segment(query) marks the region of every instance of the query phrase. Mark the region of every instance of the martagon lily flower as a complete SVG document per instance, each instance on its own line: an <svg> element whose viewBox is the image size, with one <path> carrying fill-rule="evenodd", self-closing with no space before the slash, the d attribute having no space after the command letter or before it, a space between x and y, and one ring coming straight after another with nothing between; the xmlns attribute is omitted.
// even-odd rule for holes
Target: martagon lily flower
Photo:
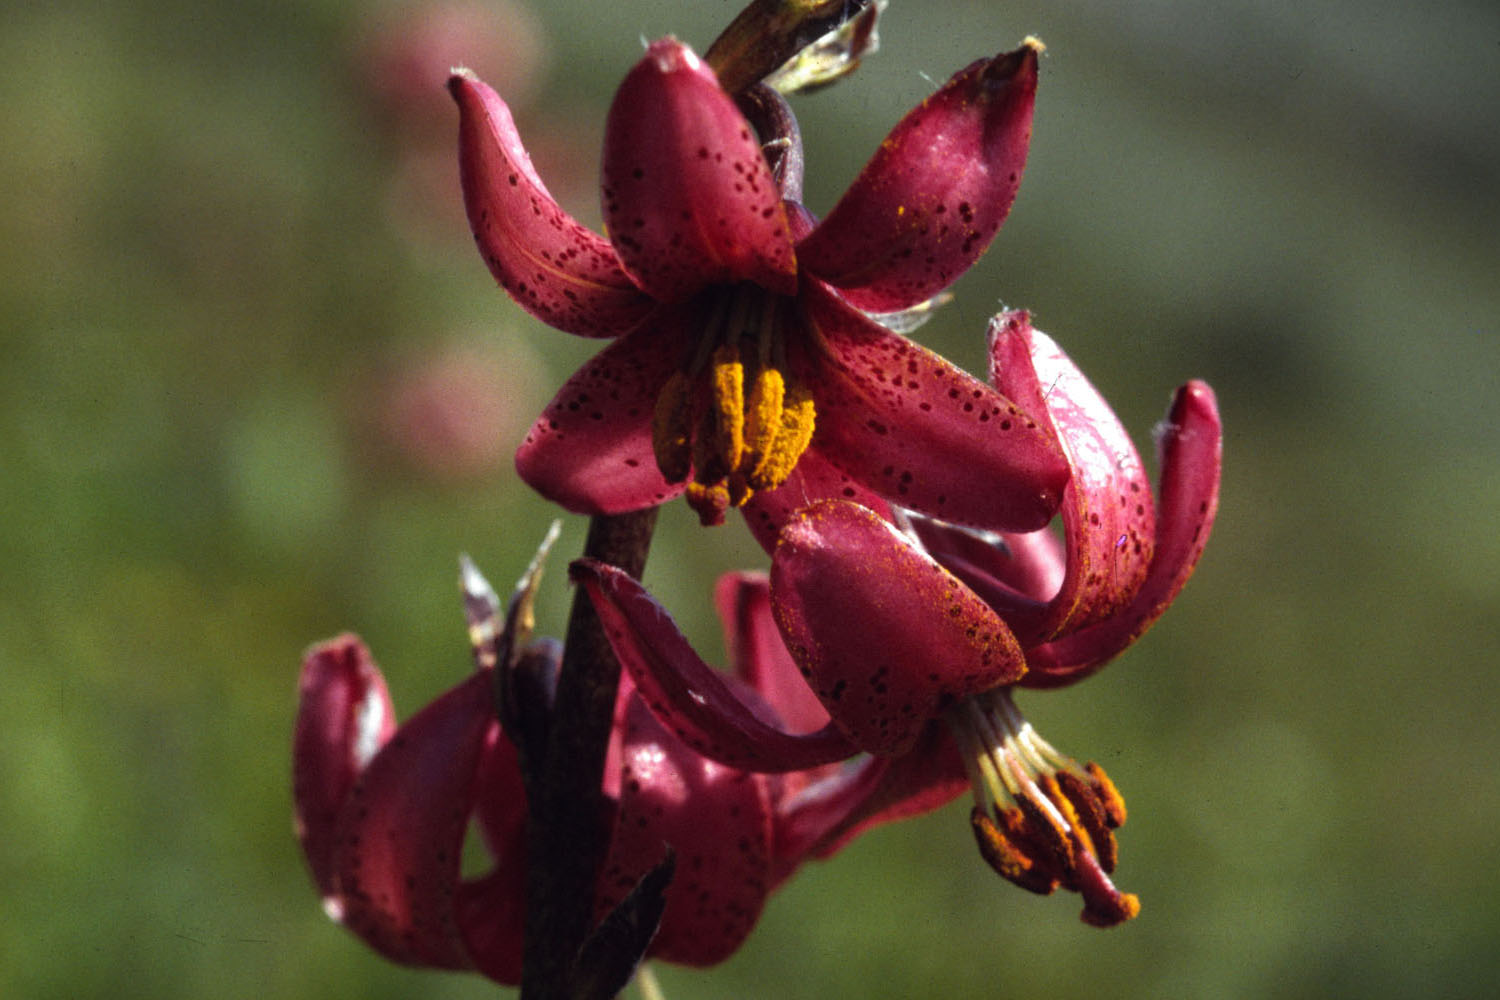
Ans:
<svg viewBox="0 0 1500 1000"><path fill-rule="evenodd" d="M616 570L584 560L572 568L598 607L617 654L663 722L696 749L729 765L765 771L816 766L839 754L870 754L798 805L828 819L814 850L827 850L872 822L937 806L973 788L972 826L985 861L1010 881L1041 894L1062 886L1082 894L1084 921L1107 927L1135 916L1139 901L1110 882L1117 852L1113 831L1125 818L1124 802L1100 767L1076 762L1047 744L1020 715L1011 694L1015 687L1056 687L1085 677L1124 650L1155 621L1180 591L1200 556L1218 505L1221 434L1214 394L1200 381L1181 386L1159 431L1160 499L1153 505L1141 461L1109 406L1049 337L1032 330L1024 312L998 317L991 329L992 378L1024 406L1034 406L1067 454L1072 474L1062 505L1062 533L980 533L839 499L821 499L787 518L772 560L771 595L778 631L832 721L817 732L792 734L766 724L707 668L640 584Z"/></svg>
<svg viewBox="0 0 1500 1000"><path fill-rule="evenodd" d="M516 454L519 474L544 496L577 513L610 514L656 505L683 492L705 523L718 523L726 509L783 484L804 455L816 454L865 489L945 520L993 529L1032 530L1049 521L1068 473L1054 440L1006 396L866 316L919 308L963 273L987 247L1011 208L1029 145L1039 42L964 68L898 124L828 216L817 225L800 205L800 144L790 112L771 89L758 85L735 100L691 49L670 38L654 42L620 87L608 116L602 167L605 239L577 222L554 201L533 168L504 101L468 71L456 71L448 83L461 111L460 152L466 207L480 252L499 283L528 312L563 332L615 340L574 375L542 413Z"/></svg>
<svg viewBox="0 0 1500 1000"><path fill-rule="evenodd" d="M389 959L405 964L479 972L505 985L520 983L524 924L526 797L516 749L497 723L492 699L495 649L512 641L482 609L499 607L486 582L470 567L463 578L479 669L398 727L385 682L363 642L348 634L311 647L303 662L294 747L296 829L327 913ZM725 767L692 750L649 712L627 676L622 677L605 777L609 846L596 889L595 907L601 916L621 901L671 845L677 860L660 926L647 956L681 964L710 965L729 957L749 935L769 895L806 859L822 816L786 809L793 796L825 772L766 774ZM771 723L805 729L828 719L777 638L764 577L731 575L722 581L717 594L736 671L727 681ZM465 878L459 866L470 823L478 828L494 862L487 874ZM558 649L549 639L525 643L522 667L539 677L556 676Z"/></svg>

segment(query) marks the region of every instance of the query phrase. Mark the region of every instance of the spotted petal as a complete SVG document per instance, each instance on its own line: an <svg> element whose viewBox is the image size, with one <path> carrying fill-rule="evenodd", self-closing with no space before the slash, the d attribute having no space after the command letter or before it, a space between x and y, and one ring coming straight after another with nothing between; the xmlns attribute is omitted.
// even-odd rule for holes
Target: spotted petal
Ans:
<svg viewBox="0 0 1500 1000"><path fill-rule="evenodd" d="M860 316L815 283L804 283L805 316L819 343L793 362L801 367L797 375L815 396L817 412L813 447L851 476L900 504L946 520L988 529L1029 531L1044 527L1054 515L1068 478L1068 468L1053 434L1005 396L922 347Z"/></svg>
<svg viewBox="0 0 1500 1000"><path fill-rule="evenodd" d="M1037 45L1029 41L1015 52L979 61L963 70L899 122L838 204L797 249L804 269L841 289L852 304L871 313L906 310L934 296L966 271L989 245L1009 211L1021 179L1029 145L1037 75Z"/></svg>
<svg viewBox="0 0 1500 1000"><path fill-rule="evenodd" d="M753 928L770 890L771 829L768 778L721 766L698 755L660 724L637 696L625 713L619 811L598 891L603 908L617 904L647 870L660 861L667 844L677 853L676 874L667 892L666 908L650 954L665 961L702 966L718 963L734 952Z"/></svg>
<svg viewBox="0 0 1500 1000"><path fill-rule="evenodd" d="M395 729L394 713L387 687L367 648L355 635L346 634L310 648L305 655L299 685L299 704L293 745L294 795L297 833L318 888L326 899L335 894L334 852L336 823L356 780L378 750L388 742Z"/></svg>
<svg viewBox="0 0 1500 1000"><path fill-rule="evenodd" d="M847 764L837 775L802 789L779 804L777 819L777 879L785 878L809 855L821 858L831 856L860 833L881 824L919 815L947 804L971 787L962 758L942 725L928 725L911 752L898 757L863 757Z"/></svg>
<svg viewBox="0 0 1500 1000"><path fill-rule="evenodd" d="M768 577L764 573L736 572L723 574L715 588L715 602L722 624L734 673L766 701L782 721L794 732L811 732L826 726L830 720L827 712L808 688L785 646L772 616Z"/></svg>
<svg viewBox="0 0 1500 1000"><path fill-rule="evenodd" d="M603 209L607 229L622 263L640 286L659 301L681 301L709 283L753 282L787 295L796 290L796 257L781 197L754 132L708 67L687 47L669 38L656 41L620 85L607 120L603 159Z"/></svg>
<svg viewBox="0 0 1500 1000"><path fill-rule="evenodd" d="M569 575L585 588L602 622L617 658L629 673L649 707L688 745L706 757L729 766L762 772L798 770L830 763L848 757L854 750L832 725L802 736L788 733L764 719L760 710L735 694L726 678L703 662L663 609L637 581L615 567L587 558L573 562Z"/></svg>
<svg viewBox="0 0 1500 1000"><path fill-rule="evenodd" d="M353 789L338 826L334 851L341 922L384 955L398 962L460 969L472 966L454 915L453 900L458 883L461 852L483 748L495 727L487 673L476 673L408 720L373 758Z"/></svg>
<svg viewBox="0 0 1500 1000"><path fill-rule="evenodd" d="M1021 649L1006 625L980 598L872 511L843 501L823 501L806 509L783 528L783 540L773 556L771 578L774 613L790 651L838 727L862 750L889 756L910 751L924 728L946 702L1018 680L1027 669Z"/></svg>
<svg viewBox="0 0 1500 1000"><path fill-rule="evenodd" d="M516 467L523 480L548 499L578 514L613 514L657 505L681 492L682 484L668 484L659 470L652 447L652 420L656 398L670 375L677 369L681 352L697 330L691 305L662 306L650 319L600 352L570 378L537 420L516 453Z"/></svg>
<svg viewBox="0 0 1500 1000"><path fill-rule="evenodd" d="M1107 402L1051 338L1033 329L1025 311L1002 313L992 321L989 332L992 383L1029 411L1051 421L1072 471L1061 509L1066 547L1066 574L1042 621L1022 638L1028 643L1050 639L1112 616L1135 595L1146 575L1155 538L1155 516L1144 466L1129 436Z"/></svg>
<svg viewBox="0 0 1500 1000"><path fill-rule="evenodd" d="M526 311L559 330L588 336L611 337L624 333L645 315L652 303L626 276L610 243L575 220L556 203L536 173L516 130L510 111L496 93L465 69L452 75L448 86L460 109L460 167L466 209L478 248L497 281Z"/></svg>
<svg viewBox="0 0 1500 1000"><path fill-rule="evenodd" d="M1191 575L1209 535L1218 506L1222 452L1222 430L1214 393L1205 383L1193 381L1178 389L1166 421L1158 430L1161 476L1156 551L1145 580L1129 604L1108 620L1028 651L1032 671L1023 682L1028 686L1051 687L1066 685L1089 675L1136 640L1166 609Z"/></svg>

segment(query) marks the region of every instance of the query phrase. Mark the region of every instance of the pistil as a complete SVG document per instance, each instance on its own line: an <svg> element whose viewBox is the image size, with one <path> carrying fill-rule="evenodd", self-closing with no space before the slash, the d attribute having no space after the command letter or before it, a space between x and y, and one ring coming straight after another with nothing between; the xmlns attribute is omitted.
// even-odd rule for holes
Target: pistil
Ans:
<svg viewBox="0 0 1500 1000"><path fill-rule="evenodd" d="M970 821L982 856L998 874L1022 888L1047 895L1060 886L1084 896L1083 921L1107 927L1130 920L1140 911L1136 895L1117 891L1109 877L1117 861L1117 846L1113 831L1126 821L1125 803L1104 771L1092 761L1082 766L1044 741L1019 712L1005 687L966 699L950 711L949 723L967 763L976 799Z"/></svg>

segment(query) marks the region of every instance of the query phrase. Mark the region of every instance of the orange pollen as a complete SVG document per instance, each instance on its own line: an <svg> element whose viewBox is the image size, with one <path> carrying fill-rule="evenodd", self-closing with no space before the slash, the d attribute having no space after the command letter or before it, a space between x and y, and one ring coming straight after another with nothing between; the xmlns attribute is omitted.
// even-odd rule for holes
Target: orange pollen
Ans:
<svg viewBox="0 0 1500 1000"><path fill-rule="evenodd" d="M1000 876L1033 893L1049 894L1059 886L1079 893L1084 898L1083 921L1098 926L1112 926L1136 917L1141 906L1136 895L1118 891L1110 880L1119 852L1113 831L1125 822L1125 804L1114 785L1097 764L1080 765L1045 742L1019 712L1005 687L967 698L949 711L948 722L967 764L975 799L970 822L982 857Z"/></svg>
<svg viewBox="0 0 1500 1000"><path fill-rule="evenodd" d="M728 508L741 506L759 491L774 489L785 483L812 439L816 411L811 394L797 383L787 384L781 299L755 286L743 285L718 294L696 357L668 380L656 402L653 423L653 450L660 471L669 482L678 483L691 478L684 495L705 525L721 523Z"/></svg>

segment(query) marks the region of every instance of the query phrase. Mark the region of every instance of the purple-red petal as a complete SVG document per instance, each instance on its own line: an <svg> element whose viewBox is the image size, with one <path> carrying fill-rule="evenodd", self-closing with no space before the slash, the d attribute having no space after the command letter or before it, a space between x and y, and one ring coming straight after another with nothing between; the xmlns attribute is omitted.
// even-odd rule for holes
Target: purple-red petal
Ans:
<svg viewBox="0 0 1500 1000"><path fill-rule="evenodd" d="M894 312L919 304L945 288L966 271L987 248L1008 213L1019 186L1028 151L1037 76L1037 48L1029 42L1017 51L971 64L910 113L893 130L842 199L815 230L797 246L802 268L841 289L853 305L870 312Z"/></svg>
<svg viewBox="0 0 1500 1000"><path fill-rule="evenodd" d="M569 575L588 592L616 655L633 680L646 704L673 732L698 753L731 767L767 772L800 770L842 760L854 750L834 726L801 735L789 734L762 717L759 706L749 705L732 690L726 678L702 661L662 607L629 574L594 560L584 559L573 562Z"/></svg>
<svg viewBox="0 0 1500 1000"><path fill-rule="evenodd" d="M843 499L870 508L889 520L891 516L890 507L882 497L824 458L815 447L805 452L784 484L772 490L755 493L743 509L747 526L765 551L771 554L780 540L780 529L798 510L820 499Z"/></svg>
<svg viewBox="0 0 1500 1000"><path fill-rule="evenodd" d="M660 307L651 318L586 362L559 391L531 428L516 454L516 467L522 479L546 498L573 512L592 515L618 513L658 505L682 492L683 484L669 484L660 472L652 449L652 423L656 398L678 364L689 339L697 333L694 322L697 312L689 305Z"/></svg>
<svg viewBox="0 0 1500 1000"><path fill-rule="evenodd" d="M771 565L772 606L789 650L837 725L858 748L885 756L909 752L928 722L951 700L1017 681L1027 669L1021 649L1006 625L980 598L872 511L836 499L812 505L787 524Z"/></svg>
<svg viewBox="0 0 1500 1000"><path fill-rule="evenodd" d="M781 197L753 130L707 66L687 47L670 38L654 42L621 84L608 117L603 154L603 210L607 230L624 267L644 290L660 301L681 301L706 285L750 281L787 295L796 292L796 258Z"/></svg>
<svg viewBox="0 0 1500 1000"><path fill-rule="evenodd" d="M814 282L804 282L804 316L817 343L793 359L798 379L814 394L817 411L813 447L855 479L897 503L946 520L992 530L1031 531L1045 526L1056 512L1069 471L1054 434L1009 399L932 352L864 318Z"/></svg>
<svg viewBox="0 0 1500 1000"><path fill-rule="evenodd" d="M527 806L515 745L497 727L488 734L477 778L475 818L494 863L490 873L461 883L454 902L456 919L467 951L477 970L493 980L508 985L518 985L521 977L525 907L525 845Z"/></svg>
<svg viewBox="0 0 1500 1000"><path fill-rule="evenodd" d="M653 302L623 272L610 242L576 221L555 202L535 171L516 130L510 111L496 93L465 69L450 77L449 88L460 109L460 169L466 209L478 248L497 281L526 311L559 330L594 337L612 337L624 333L648 312Z"/></svg>
<svg viewBox="0 0 1500 1000"><path fill-rule="evenodd" d="M296 831L320 893L327 899L335 893L334 860L335 832L338 818L359 775L395 730L394 712L386 685L366 646L355 635L346 634L312 647L305 654L299 684L299 706L294 733L293 756L293 784Z"/></svg>
<svg viewBox="0 0 1500 1000"><path fill-rule="evenodd" d="M807 856L828 858L862 832L882 824L919 815L947 804L971 787L962 758L944 726L930 725L925 729L912 751L899 757L865 757L846 765L837 776L808 786L778 805L776 880L787 878Z"/></svg>
<svg viewBox="0 0 1500 1000"><path fill-rule="evenodd" d="M337 898L341 922L381 953L398 962L458 969L472 966L455 918L454 899L459 883L461 849L475 794L475 784L484 745L496 726L490 699L490 681L487 673L476 673L404 723L371 761L354 787L339 821L335 850Z"/></svg>
<svg viewBox="0 0 1500 1000"><path fill-rule="evenodd" d="M755 572L734 572L721 575L715 589L715 603L724 631L732 670L768 703L779 719L793 732L810 732L823 728L831 721L827 712L808 687L786 647L772 615L769 582L766 574Z"/></svg>
<svg viewBox="0 0 1500 1000"><path fill-rule="evenodd" d="M1032 670L1023 683L1036 687L1058 687L1086 677L1130 645L1154 623L1176 597L1192 573L1208 539L1218 505L1222 456L1222 429L1214 393L1207 384L1195 380L1178 389L1166 421L1158 429L1161 474L1156 552L1144 582L1129 605L1110 619L1028 651Z"/></svg>
<svg viewBox="0 0 1500 1000"><path fill-rule="evenodd" d="M699 966L713 965L732 955L752 929L770 891L771 826L768 778L728 768L701 757L669 732L636 697L625 714L619 808L607 859L601 873L598 898L602 909L619 903L644 873L661 860L668 844L676 852L676 874L667 892L666 908L649 954L666 961Z"/></svg>
<svg viewBox="0 0 1500 1000"><path fill-rule="evenodd" d="M1050 528L1024 533L979 532L909 513L909 523L928 554L974 590L1019 635L1034 634L1047 613L1049 597L1057 593L1064 575L1063 547Z"/></svg>
<svg viewBox="0 0 1500 1000"><path fill-rule="evenodd" d="M1047 335L1033 329L1025 311L1000 313L991 323L989 333L992 383L1024 408L1051 423L1069 463L1071 474L1061 508L1066 549L1066 574L1036 631L1021 635L1028 645L1063 635L1112 616L1128 603L1144 580L1151 560L1155 535L1155 518L1149 483L1138 452L1111 407L1065 353Z"/></svg>

